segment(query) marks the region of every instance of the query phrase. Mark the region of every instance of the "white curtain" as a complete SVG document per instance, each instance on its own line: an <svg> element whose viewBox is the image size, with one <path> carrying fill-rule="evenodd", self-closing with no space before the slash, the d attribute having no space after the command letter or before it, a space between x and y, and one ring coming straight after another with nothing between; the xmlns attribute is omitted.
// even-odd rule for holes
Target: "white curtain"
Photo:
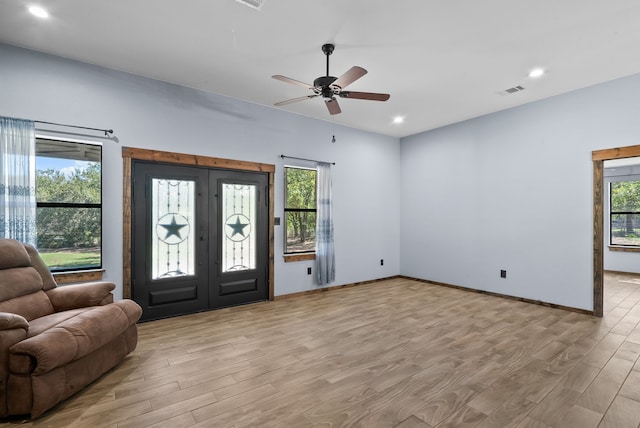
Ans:
<svg viewBox="0 0 640 428"><path fill-rule="evenodd" d="M4 117L0 117L0 237L9 238L36 245L36 206L35 183L35 137L34 122Z"/></svg>
<svg viewBox="0 0 640 428"><path fill-rule="evenodd" d="M333 225L331 179L331 164L327 163L319 163L317 171L317 207L316 230L316 266L317 280L319 285L325 285L335 280L334 230Z"/></svg>

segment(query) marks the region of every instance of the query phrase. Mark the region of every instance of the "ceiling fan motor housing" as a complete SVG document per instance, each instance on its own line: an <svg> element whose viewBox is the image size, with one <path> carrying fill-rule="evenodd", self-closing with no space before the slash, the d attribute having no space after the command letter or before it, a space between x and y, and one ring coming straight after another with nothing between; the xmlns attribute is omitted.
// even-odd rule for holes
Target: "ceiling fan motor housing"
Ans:
<svg viewBox="0 0 640 428"><path fill-rule="evenodd" d="M314 80L314 86L320 93L324 98L331 98L334 94L334 89L329 86L338 78L331 76L323 76Z"/></svg>
<svg viewBox="0 0 640 428"><path fill-rule="evenodd" d="M314 80L314 87L322 88L329 87L333 82L337 80L337 77L329 76L321 76L323 77L319 77Z"/></svg>

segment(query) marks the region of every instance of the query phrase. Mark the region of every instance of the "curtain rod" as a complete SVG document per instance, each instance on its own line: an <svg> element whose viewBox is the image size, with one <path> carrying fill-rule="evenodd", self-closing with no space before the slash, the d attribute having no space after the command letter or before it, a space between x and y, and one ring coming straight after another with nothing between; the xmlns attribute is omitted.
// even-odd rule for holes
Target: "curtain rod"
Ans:
<svg viewBox="0 0 640 428"><path fill-rule="evenodd" d="M41 121L35 120L34 123L45 124L59 126L74 128L81 129L96 131L104 132L105 136L107 136L114 133L113 129L106 129L87 127L72 125L57 123L53 122Z"/></svg>
<svg viewBox="0 0 640 428"><path fill-rule="evenodd" d="M279 155L282 159L286 158L300 160L313 162L322 163L329 163L333 165L335 165L335 162L326 162L310 159L295 157L283 155Z"/></svg>

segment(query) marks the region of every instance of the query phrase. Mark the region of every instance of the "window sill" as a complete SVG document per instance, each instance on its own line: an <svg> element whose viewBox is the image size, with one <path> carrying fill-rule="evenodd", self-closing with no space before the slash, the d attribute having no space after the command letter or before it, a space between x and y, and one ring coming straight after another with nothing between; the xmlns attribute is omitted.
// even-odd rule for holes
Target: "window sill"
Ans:
<svg viewBox="0 0 640 428"><path fill-rule="evenodd" d="M303 253L305 254L300 254L284 255L284 261L285 263L309 260L315 260L315 253Z"/></svg>
<svg viewBox="0 0 640 428"><path fill-rule="evenodd" d="M608 247L610 251L627 252L640 252L640 247L620 246L609 245L609 247Z"/></svg>
<svg viewBox="0 0 640 428"><path fill-rule="evenodd" d="M64 272L52 272L53 276L57 284L63 284L79 282L98 281L102 280L103 275L104 271L102 268L97 270L78 271Z"/></svg>

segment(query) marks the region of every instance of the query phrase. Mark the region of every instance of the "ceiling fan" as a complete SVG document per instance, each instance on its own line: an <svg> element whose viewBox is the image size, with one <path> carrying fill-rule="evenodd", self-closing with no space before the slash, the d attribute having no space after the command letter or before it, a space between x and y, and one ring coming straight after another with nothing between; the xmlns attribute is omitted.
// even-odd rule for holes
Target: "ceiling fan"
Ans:
<svg viewBox="0 0 640 428"><path fill-rule="evenodd" d="M322 76L315 79L312 86L303 82L280 75L272 75L274 79L304 87L313 93L308 95L279 102L274 104L276 106L281 106L292 103L321 96L323 97L330 114L333 115L341 113L341 109L336 98L336 97L368 100L381 101L385 101L390 98L390 94L379 93L348 91L344 90L348 85L367 74L367 70L358 66L353 66L341 76L337 78L329 74L329 56L333 53L335 46L332 44L323 44L322 50L326 56L326 76Z"/></svg>

